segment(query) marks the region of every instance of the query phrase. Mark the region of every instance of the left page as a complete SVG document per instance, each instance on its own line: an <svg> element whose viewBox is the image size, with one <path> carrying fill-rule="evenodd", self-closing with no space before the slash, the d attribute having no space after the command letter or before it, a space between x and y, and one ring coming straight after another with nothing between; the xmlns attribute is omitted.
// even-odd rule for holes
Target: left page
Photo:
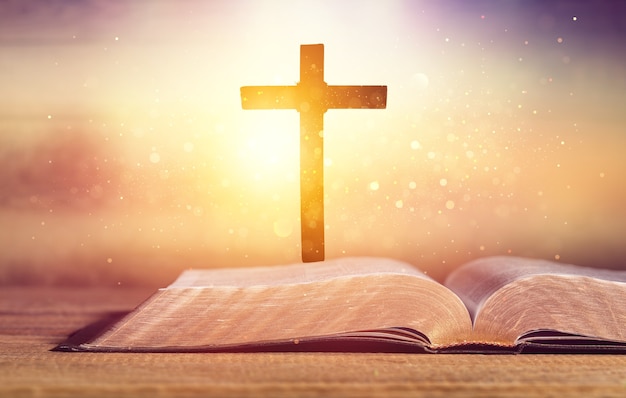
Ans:
<svg viewBox="0 0 626 398"><path fill-rule="evenodd" d="M96 338L78 348L89 351L209 351L236 349L261 349L275 345L290 346L318 341L324 343L334 342L341 349L341 341L382 342L407 346L428 347L433 342L440 344L466 337L471 328L470 318L462 302L450 291L408 264L388 259L364 257L331 260L319 263L257 268L185 271L171 286L160 290L143 304Z"/></svg>

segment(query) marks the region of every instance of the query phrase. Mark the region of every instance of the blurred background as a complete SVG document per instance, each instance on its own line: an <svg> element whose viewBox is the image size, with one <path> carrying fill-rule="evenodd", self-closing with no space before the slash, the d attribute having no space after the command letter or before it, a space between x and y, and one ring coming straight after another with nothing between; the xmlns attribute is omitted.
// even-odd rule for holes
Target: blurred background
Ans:
<svg viewBox="0 0 626 398"><path fill-rule="evenodd" d="M298 113L294 111L242 111L238 89L244 85L292 85L299 80L299 45L325 43L325 82L337 85L388 85L387 110L329 110L325 117L326 257L377 255L409 261L439 281L465 261L486 255L507 254L535 257L599 267L626 268L626 106L626 1L462 1L215 1L1 0L0 11L0 284L167 286L183 269L203 267L237 267L300 262Z"/></svg>

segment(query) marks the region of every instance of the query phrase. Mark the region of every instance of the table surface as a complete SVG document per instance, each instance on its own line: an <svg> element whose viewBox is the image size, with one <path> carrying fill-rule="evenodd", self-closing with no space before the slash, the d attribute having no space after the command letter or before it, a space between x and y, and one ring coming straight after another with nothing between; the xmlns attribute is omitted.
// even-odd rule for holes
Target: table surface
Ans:
<svg viewBox="0 0 626 398"><path fill-rule="evenodd" d="M626 356L614 355L489 355L350 353L142 354L122 353L71 353L50 351L73 332L114 312L130 311L153 292L145 289L111 288L87 289L20 287L0 287L0 397L131 396L135 397L174 396L300 396L304 397L335 396L449 396L626 396Z"/></svg>

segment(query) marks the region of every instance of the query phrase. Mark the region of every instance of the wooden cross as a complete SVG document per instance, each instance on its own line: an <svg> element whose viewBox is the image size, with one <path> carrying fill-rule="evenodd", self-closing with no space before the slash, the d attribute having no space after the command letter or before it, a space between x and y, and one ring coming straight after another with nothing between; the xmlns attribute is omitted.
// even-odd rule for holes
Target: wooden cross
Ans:
<svg viewBox="0 0 626 398"><path fill-rule="evenodd" d="M300 82L293 86L253 86L241 87L242 109L296 109L300 114L300 180L301 202L301 239L302 261L307 262L320 261L324 260L324 206L323 173L323 115L329 109L349 109L359 108L382 109L386 108L387 86L329 86L324 80L324 48L322 44L300 46Z"/></svg>

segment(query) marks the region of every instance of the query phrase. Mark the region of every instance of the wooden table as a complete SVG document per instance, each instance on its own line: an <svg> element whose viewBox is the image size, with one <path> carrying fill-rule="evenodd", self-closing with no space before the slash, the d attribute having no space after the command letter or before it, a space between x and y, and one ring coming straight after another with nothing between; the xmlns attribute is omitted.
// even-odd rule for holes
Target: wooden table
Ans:
<svg viewBox="0 0 626 398"><path fill-rule="evenodd" d="M96 289L0 287L0 397L19 397L23 396L52 397L78 396L82 397L125 396L141 397L184 396L301 396L305 397L332 396L495 396L613 396L626 397L626 356L602 355L460 355L301 353L209 354L108 354L55 352L49 351L74 331L112 312L129 311L149 295L153 290L116 288Z"/></svg>

